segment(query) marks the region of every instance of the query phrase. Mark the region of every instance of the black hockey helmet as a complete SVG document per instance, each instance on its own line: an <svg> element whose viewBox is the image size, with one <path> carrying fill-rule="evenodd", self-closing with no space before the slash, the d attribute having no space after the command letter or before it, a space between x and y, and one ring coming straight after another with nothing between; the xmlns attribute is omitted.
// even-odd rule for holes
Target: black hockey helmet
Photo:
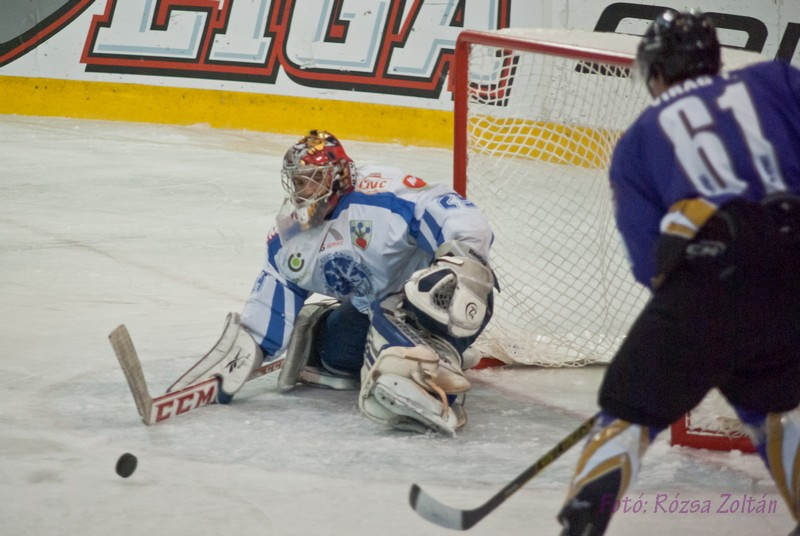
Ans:
<svg viewBox="0 0 800 536"><path fill-rule="evenodd" d="M719 72L721 66L720 47L715 28L710 17L698 11L678 12L667 10L653 21L646 31L637 49L636 66L646 83L656 72L661 73L667 85L704 74L713 75Z"/></svg>

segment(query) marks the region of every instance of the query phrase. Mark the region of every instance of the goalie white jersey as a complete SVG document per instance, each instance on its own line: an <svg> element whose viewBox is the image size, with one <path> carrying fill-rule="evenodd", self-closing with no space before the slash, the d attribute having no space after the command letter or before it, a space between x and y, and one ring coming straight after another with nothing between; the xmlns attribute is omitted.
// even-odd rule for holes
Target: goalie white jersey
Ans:
<svg viewBox="0 0 800 536"><path fill-rule="evenodd" d="M458 240L487 260L493 236L487 220L477 207L446 186L439 184L428 184L421 179L395 168L382 166L366 166L357 170L354 190L341 198L333 213L319 225L285 239L274 229L268 237L265 265L242 312L242 323L251 333L267 355L276 356L288 345L297 313L312 292L350 302L364 314L375 299L400 290L413 272L429 265L438 246L449 240Z"/></svg>

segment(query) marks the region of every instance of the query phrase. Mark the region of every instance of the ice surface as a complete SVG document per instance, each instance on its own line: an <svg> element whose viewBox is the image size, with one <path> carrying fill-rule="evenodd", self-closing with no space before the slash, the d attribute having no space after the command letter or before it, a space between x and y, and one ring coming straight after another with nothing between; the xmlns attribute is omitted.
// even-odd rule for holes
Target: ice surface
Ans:
<svg viewBox="0 0 800 536"><path fill-rule="evenodd" d="M595 410L595 393L604 369L563 370L520 368L468 372L475 386L468 398L469 423L456 439L387 431L358 415L354 394L299 388L287 394L276 393L274 376L250 382L230 406L210 406L150 428L142 424L106 336L120 323L128 324L153 394L159 394L217 339L227 312L239 310L262 263L264 240L281 201L279 166L284 149L296 138L240 131L11 116L0 116L0 302L0 354L0 535L233 535L343 535L386 536L452 534L419 518L408 506L408 488L415 482L440 500L462 509L479 506ZM646 513L618 513L608 534L667 534L783 535L794 525L765 469L756 457L669 447L664 433L648 453L645 467L626 497L647 501ZM558 534L555 518L579 452L575 448L542 473L469 532L477 535ZM344 141L355 161L394 164L430 181L450 182L451 157L449 151ZM726 495L777 502L774 513L717 513ZM668 513L669 503L678 500L710 501L713 514ZM127 450L139 458L138 470L126 480L113 472L118 457Z"/></svg>

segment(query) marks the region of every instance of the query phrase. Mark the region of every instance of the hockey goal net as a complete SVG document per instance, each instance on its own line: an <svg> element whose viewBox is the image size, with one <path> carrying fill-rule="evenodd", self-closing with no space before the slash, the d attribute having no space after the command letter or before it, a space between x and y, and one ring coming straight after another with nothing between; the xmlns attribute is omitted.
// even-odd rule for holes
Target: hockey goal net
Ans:
<svg viewBox="0 0 800 536"><path fill-rule="evenodd" d="M640 37L620 34L544 29L507 29L489 32L463 31L458 38L453 76L454 106L454 188L486 213L496 234L491 257L501 290L496 296L494 317L476 345L484 353L505 362L549 367L580 366L609 362L647 298L647 289L635 284L615 225L607 174L612 152L619 137L650 101L643 84L630 81L630 69ZM713 430L714 415L731 409L712 407L703 434L720 432L721 448L728 448L725 439L735 432L726 426Z"/></svg>

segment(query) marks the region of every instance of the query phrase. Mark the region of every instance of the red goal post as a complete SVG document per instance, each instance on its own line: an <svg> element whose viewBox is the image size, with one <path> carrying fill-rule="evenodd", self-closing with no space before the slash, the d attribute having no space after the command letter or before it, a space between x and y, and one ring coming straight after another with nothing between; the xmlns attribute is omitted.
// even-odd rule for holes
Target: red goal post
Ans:
<svg viewBox="0 0 800 536"><path fill-rule="evenodd" d="M629 80L639 36L554 29L508 29L493 31L463 31L457 40L452 82L454 97L454 189L485 212L496 234L491 259L502 289L496 295L494 318L476 345L483 353L509 363L554 367L600 364L609 362L649 294L634 281L614 223L607 175L611 154L618 138L651 100L642 83ZM730 407L714 392L700 406L672 427L672 444L726 450L753 451ZM729 68L764 59L759 56L725 49L722 62Z"/></svg>

